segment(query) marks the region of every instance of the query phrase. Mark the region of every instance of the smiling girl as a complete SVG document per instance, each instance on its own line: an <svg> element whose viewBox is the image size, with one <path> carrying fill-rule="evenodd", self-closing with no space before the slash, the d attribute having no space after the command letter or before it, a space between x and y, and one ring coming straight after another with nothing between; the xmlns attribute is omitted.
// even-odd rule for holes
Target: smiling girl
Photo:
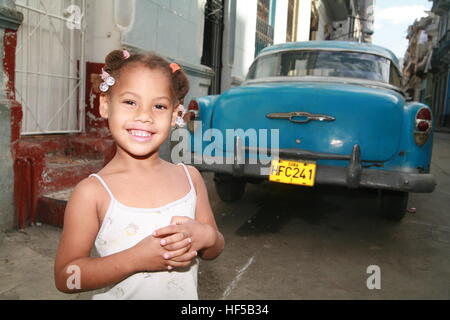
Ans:
<svg viewBox="0 0 450 320"><path fill-rule="evenodd" d="M104 293L94 295L93 299L198 299L197 284L198 257L205 259L215 259L224 249L224 239L217 227L209 202L206 187L200 174L194 167L169 163L159 158L159 150L177 121L179 105L189 90L187 77L181 68L154 54L131 54L127 51L115 50L108 55L101 79L100 115L108 120L109 128L117 147L116 155L103 169L80 182L75 189L66 207L64 226L55 261L55 285L61 292L70 293L106 288ZM94 245L100 257L91 257L90 252ZM77 286L70 285L74 277L79 277ZM74 275L73 270L80 271Z"/></svg>

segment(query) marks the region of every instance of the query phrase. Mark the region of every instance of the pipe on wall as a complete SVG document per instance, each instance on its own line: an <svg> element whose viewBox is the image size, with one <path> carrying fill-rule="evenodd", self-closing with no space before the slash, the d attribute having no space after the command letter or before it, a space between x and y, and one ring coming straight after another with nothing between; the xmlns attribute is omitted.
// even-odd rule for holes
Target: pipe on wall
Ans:
<svg viewBox="0 0 450 320"><path fill-rule="evenodd" d="M127 32L131 27L134 23L135 17L135 9L136 5L135 0L114 0L114 20L116 25L120 30L123 33Z"/></svg>

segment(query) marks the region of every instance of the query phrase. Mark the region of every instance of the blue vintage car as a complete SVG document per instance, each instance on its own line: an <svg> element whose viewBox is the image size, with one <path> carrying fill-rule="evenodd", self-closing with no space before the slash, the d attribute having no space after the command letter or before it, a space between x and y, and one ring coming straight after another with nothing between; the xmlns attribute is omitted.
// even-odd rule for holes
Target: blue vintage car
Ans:
<svg viewBox="0 0 450 320"><path fill-rule="evenodd" d="M421 103L409 101L402 89L402 80L397 58L391 51L379 46L353 42L331 41L311 41L276 45L266 48L255 58L244 83L221 94L196 98L189 103L188 113L191 121L188 126L191 136L190 150L193 164L202 171L213 171L215 175L215 185L220 198L225 201L239 200L244 194L246 183L260 180L309 186L322 185L336 185L351 188L370 188L378 190L379 211L382 216L391 220L400 221L406 213L409 192L428 193L435 189L435 180L430 171L432 148L432 114L429 107Z"/></svg>

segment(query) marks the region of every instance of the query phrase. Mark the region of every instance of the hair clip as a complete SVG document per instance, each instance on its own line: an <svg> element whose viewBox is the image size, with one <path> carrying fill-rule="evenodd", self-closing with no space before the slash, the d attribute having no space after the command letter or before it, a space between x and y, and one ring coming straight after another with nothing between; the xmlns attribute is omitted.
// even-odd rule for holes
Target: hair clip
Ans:
<svg viewBox="0 0 450 320"><path fill-rule="evenodd" d="M183 118L186 113L186 111L185 107L181 104L180 103L177 107L176 111L178 115L175 121L175 124L179 127L183 127L187 124L186 123ZM181 111L181 116L180 114Z"/></svg>
<svg viewBox="0 0 450 320"><path fill-rule="evenodd" d="M123 57L125 60L129 58L130 57L130 53L125 49L123 51Z"/></svg>
<svg viewBox="0 0 450 320"><path fill-rule="evenodd" d="M105 92L106 92L110 89L108 88L112 86L115 84L115 79L107 72L102 68L102 72L101 77L104 82L100 84L99 89L100 87L100 91Z"/></svg>
<svg viewBox="0 0 450 320"><path fill-rule="evenodd" d="M176 63L172 63L168 66L172 69L172 73L174 73L182 68L177 64Z"/></svg>

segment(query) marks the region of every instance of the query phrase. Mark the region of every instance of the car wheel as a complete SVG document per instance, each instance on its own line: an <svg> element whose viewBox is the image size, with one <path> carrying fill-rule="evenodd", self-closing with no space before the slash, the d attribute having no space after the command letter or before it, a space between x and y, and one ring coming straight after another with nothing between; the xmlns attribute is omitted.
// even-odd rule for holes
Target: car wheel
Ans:
<svg viewBox="0 0 450 320"><path fill-rule="evenodd" d="M408 197L409 194L406 192L386 190L379 190L378 198L379 202L379 206L378 208L380 216L386 219L399 222L403 219L407 211Z"/></svg>
<svg viewBox="0 0 450 320"><path fill-rule="evenodd" d="M214 179L216 190L221 200L227 202L232 202L240 200L244 194L246 185L246 181L244 179L240 178L233 177L229 175L215 173Z"/></svg>

